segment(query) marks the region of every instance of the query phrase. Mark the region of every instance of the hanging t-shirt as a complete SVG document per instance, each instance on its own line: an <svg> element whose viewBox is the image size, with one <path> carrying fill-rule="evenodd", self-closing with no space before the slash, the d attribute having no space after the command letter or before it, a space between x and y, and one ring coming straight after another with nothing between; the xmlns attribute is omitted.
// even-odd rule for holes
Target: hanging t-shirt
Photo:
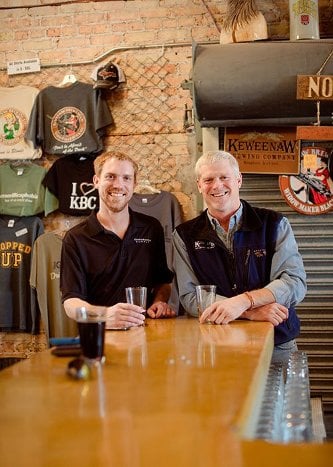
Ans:
<svg viewBox="0 0 333 467"><path fill-rule="evenodd" d="M176 196L169 192L165 191L161 191L160 193L150 193L148 194L134 193L128 205L135 211L147 214L159 220L164 230L165 247L168 265L171 270L173 262L172 235L174 228L182 222L182 214L180 204ZM172 283L171 293L169 301L169 305L177 312L179 311L179 300L177 287L175 277Z"/></svg>
<svg viewBox="0 0 333 467"><path fill-rule="evenodd" d="M41 148L34 148L33 144L25 139L25 135L35 99L39 92L37 88L29 86L20 85L15 87L0 87L0 159L33 159L41 157L42 153Z"/></svg>
<svg viewBox="0 0 333 467"><path fill-rule="evenodd" d="M100 89L96 89L90 84L78 81L66 87L49 86L39 92L36 98L29 121L26 138L34 143L34 147L42 147L43 151L49 154L61 155L76 154L99 154L103 149L103 136L105 135L106 127L113 123L112 115L106 101L103 97Z"/></svg>
<svg viewBox="0 0 333 467"><path fill-rule="evenodd" d="M94 172L93 159L85 156L80 156L72 155L57 159L46 174L43 184L59 199L59 211L66 215L79 216L88 216L92 210L98 208L99 203L98 190L94 188L93 179Z"/></svg>
<svg viewBox="0 0 333 467"><path fill-rule="evenodd" d="M180 204L176 196L169 192L165 191L161 191L158 193L146 194L138 193L134 193L128 205L134 210L154 217L158 219L163 227L164 231L166 254L169 268L172 268L173 259L172 254L172 233L176 226L178 226L182 221L182 214Z"/></svg>
<svg viewBox="0 0 333 467"><path fill-rule="evenodd" d="M61 301L60 284L60 266L62 242L62 237L52 232L48 232L39 236L36 240L33 247L32 260L30 279L30 284L37 292L37 298L45 331L48 338L53 337L73 337L78 334L76 322L67 316Z"/></svg>
<svg viewBox="0 0 333 467"><path fill-rule="evenodd" d="M0 216L0 328L1 331L13 331L30 332L35 334L39 332L39 312L37 303L36 292L30 286L29 281L31 266L31 258L34 241L43 233L43 224L40 218L35 216L21 218L6 216Z"/></svg>
<svg viewBox="0 0 333 467"><path fill-rule="evenodd" d="M47 169L33 163L23 163L19 165L9 162L0 165L0 214L4 214L16 216L33 216L39 214L45 213L46 216L58 208L58 200L42 183L46 175Z"/></svg>

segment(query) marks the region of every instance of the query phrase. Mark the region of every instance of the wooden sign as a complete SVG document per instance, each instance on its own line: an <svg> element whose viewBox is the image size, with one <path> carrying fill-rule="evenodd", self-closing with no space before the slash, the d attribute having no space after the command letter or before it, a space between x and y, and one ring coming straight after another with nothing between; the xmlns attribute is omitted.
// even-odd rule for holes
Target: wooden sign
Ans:
<svg viewBox="0 0 333 467"><path fill-rule="evenodd" d="M333 141L333 126L298 126L296 132L296 139L299 140L326 141Z"/></svg>
<svg viewBox="0 0 333 467"><path fill-rule="evenodd" d="M333 75L297 75L297 99L300 100L333 100Z"/></svg>
<svg viewBox="0 0 333 467"><path fill-rule="evenodd" d="M232 154L238 161L241 172L246 173L288 174L297 174L299 171L299 146L296 140L296 127L252 128L227 128L224 137L224 149Z"/></svg>

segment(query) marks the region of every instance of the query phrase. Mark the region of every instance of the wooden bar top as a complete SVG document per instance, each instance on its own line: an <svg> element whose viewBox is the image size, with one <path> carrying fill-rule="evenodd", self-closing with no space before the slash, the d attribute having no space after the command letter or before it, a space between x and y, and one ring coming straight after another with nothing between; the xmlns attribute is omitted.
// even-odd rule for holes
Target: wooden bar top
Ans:
<svg viewBox="0 0 333 467"><path fill-rule="evenodd" d="M0 463L1 467L42 466L91 466L142 467L159 466L221 466L225 467L289 465L291 454L302 461L296 465L309 466L323 466L332 459L333 451L331 444L290 446L246 440L253 430L273 348L273 327L268 323L237 321L225 326L201 324L194 318L178 318L166 320L149 320L146 326L125 331L107 331L105 349L106 361L100 370L96 370L90 380L75 380L66 374L67 365L71 358L56 357L48 350L37 354L0 372Z"/></svg>

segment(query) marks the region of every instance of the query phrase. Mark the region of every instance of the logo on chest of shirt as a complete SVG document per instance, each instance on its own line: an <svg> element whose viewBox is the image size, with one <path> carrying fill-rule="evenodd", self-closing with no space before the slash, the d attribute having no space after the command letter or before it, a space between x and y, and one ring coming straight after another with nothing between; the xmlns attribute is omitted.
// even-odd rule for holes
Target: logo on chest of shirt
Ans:
<svg viewBox="0 0 333 467"><path fill-rule="evenodd" d="M27 126L27 119L25 115L19 110L15 108L6 108L0 111L0 142L5 145L12 145L16 144L23 139Z"/></svg>
<svg viewBox="0 0 333 467"><path fill-rule="evenodd" d="M216 244L210 241L200 240L198 240L194 242L194 246L195 250L207 250L214 249Z"/></svg>
<svg viewBox="0 0 333 467"><path fill-rule="evenodd" d="M29 255L31 254L32 246L27 244L13 241L4 241L0 243L0 267L5 269L18 268L20 267L24 257L24 254Z"/></svg>
<svg viewBox="0 0 333 467"><path fill-rule="evenodd" d="M86 119L84 114L78 109L74 107L64 107L57 112L53 117L51 123L51 129L53 137L58 141L65 143L72 142L80 138L86 130Z"/></svg>
<svg viewBox="0 0 333 467"><path fill-rule="evenodd" d="M254 249L253 252L255 256L255 257L260 258L265 257L266 255L266 249Z"/></svg>
<svg viewBox="0 0 333 467"><path fill-rule="evenodd" d="M149 238L134 238L134 242L138 244L149 244L151 243L151 239Z"/></svg>
<svg viewBox="0 0 333 467"><path fill-rule="evenodd" d="M96 190L93 184L84 182L80 184L79 189L80 187L80 192L78 192L77 182L72 182L72 190L70 198L70 209L83 210L87 209L92 210L97 207L97 197Z"/></svg>

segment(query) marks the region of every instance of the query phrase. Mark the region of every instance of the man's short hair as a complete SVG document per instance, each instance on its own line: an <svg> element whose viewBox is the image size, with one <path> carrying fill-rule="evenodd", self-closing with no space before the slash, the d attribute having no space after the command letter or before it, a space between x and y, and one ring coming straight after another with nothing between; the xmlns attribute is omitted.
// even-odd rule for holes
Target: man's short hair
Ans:
<svg viewBox="0 0 333 467"><path fill-rule="evenodd" d="M224 160L228 160L231 166L235 172L236 176L240 174L239 165L237 159L233 155L228 152L220 150L214 151L208 151L201 156L197 161L195 167L195 172L197 179L200 177L200 170L202 166L206 164L210 164Z"/></svg>
<svg viewBox="0 0 333 467"><path fill-rule="evenodd" d="M138 170L138 165L131 157L124 154L120 152L115 152L111 151L109 152L105 152L95 158L94 163L94 171L97 176L100 176L103 167L106 161L110 159L116 159L120 161L127 161L131 163L133 167L134 171L134 179L135 181L137 176Z"/></svg>

